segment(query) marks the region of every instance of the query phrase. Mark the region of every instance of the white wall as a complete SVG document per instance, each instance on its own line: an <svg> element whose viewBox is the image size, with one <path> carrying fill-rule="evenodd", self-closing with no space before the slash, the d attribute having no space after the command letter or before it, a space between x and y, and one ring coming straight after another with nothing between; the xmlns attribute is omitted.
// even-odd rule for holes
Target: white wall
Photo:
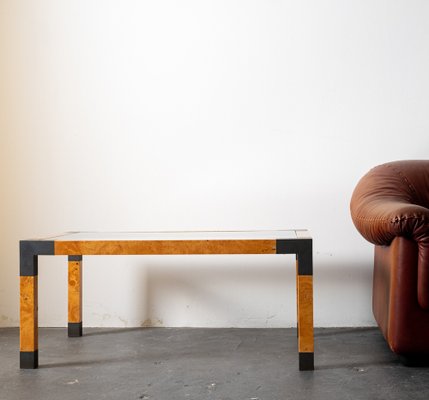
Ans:
<svg viewBox="0 0 429 400"><path fill-rule="evenodd" d="M370 303L372 247L357 234L349 217L349 198L358 179L373 165L396 159L427 158L429 149L429 2L422 0L338 0L112 1L0 0L0 249L0 326L18 325L18 240L72 230L165 230L309 228L313 233L315 257L315 324L319 326L373 325ZM102 257L85 259L85 293L84 324L91 326L201 326L278 327L295 325L294 262L290 257ZM66 259L43 257L40 262L40 324L46 327L66 325Z"/></svg>

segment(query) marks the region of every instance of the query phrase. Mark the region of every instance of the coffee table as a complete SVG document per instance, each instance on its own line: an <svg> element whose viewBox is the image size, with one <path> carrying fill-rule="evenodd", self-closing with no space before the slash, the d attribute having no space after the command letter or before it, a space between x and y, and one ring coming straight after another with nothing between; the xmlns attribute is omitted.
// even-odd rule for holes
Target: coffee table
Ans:
<svg viewBox="0 0 429 400"><path fill-rule="evenodd" d="M296 284L299 370L314 370L313 297L312 238L307 230L279 230L273 231L151 232L124 232L116 233L94 232L72 232L46 238L20 241L20 369L38 368L38 255L55 255L68 256L68 337L82 337L82 264L83 256L92 255L205 255L296 254Z"/></svg>

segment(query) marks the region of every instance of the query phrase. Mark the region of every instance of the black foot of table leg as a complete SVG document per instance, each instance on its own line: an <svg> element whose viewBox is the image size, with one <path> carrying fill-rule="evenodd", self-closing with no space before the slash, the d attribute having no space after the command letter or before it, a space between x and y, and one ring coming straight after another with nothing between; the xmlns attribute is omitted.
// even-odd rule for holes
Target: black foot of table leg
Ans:
<svg viewBox="0 0 429 400"><path fill-rule="evenodd" d="M20 354L20 368L23 369L34 369L38 368L38 352L37 350L33 352L25 352L21 351Z"/></svg>
<svg viewBox="0 0 429 400"><path fill-rule="evenodd" d="M82 322L78 323L68 323L68 337L78 337L82 336Z"/></svg>
<svg viewBox="0 0 429 400"><path fill-rule="evenodd" d="M299 370L302 371L310 370L314 370L314 353L309 353L311 352L306 353L303 352L299 353Z"/></svg>

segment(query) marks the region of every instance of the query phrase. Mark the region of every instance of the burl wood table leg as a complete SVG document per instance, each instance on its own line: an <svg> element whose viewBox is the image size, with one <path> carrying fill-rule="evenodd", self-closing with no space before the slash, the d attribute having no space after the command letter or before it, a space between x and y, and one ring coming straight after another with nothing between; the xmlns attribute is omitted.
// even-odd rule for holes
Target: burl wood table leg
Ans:
<svg viewBox="0 0 429 400"><path fill-rule="evenodd" d="M312 238L301 238L297 240L280 239L276 241L276 254L296 254L296 288L297 310L297 330L299 358L299 370L314 370L314 345L313 322L313 271L312 242Z"/></svg>
<svg viewBox="0 0 429 400"><path fill-rule="evenodd" d="M68 337L78 337L82 336L82 288L83 290L82 281L82 256L69 256L68 259Z"/></svg>
<svg viewBox="0 0 429 400"><path fill-rule="evenodd" d="M299 370L314 370L314 344L313 321L313 286L312 263L312 256L298 254L297 257L298 268L297 281L297 305L298 313L297 317L298 323L298 340L299 362Z"/></svg>
<svg viewBox="0 0 429 400"><path fill-rule="evenodd" d="M38 361L39 357L38 350L38 255L54 255L54 245L53 241L24 240L20 242L20 369L31 369L38 368Z"/></svg>
<svg viewBox="0 0 429 400"><path fill-rule="evenodd" d="M21 276L20 279L20 368L25 369L31 369L38 368L38 275L32 276Z"/></svg>

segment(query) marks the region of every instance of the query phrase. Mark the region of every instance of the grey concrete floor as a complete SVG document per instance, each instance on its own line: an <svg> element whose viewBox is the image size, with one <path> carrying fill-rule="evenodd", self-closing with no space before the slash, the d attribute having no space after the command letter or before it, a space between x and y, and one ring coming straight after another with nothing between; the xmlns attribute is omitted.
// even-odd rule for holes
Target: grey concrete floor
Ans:
<svg viewBox="0 0 429 400"><path fill-rule="evenodd" d="M429 399L429 368L412 368L403 366L388 348L378 330L374 328L344 329L316 329L315 371L298 372L297 360L296 329L202 329L178 328L86 329L82 338L67 338L66 329L39 329L40 368L36 370L20 370L18 363L19 334L16 328L0 329L0 400L29 399L34 400L67 399L80 400L103 399L158 400L195 399L231 400L338 399L402 399Z"/></svg>

